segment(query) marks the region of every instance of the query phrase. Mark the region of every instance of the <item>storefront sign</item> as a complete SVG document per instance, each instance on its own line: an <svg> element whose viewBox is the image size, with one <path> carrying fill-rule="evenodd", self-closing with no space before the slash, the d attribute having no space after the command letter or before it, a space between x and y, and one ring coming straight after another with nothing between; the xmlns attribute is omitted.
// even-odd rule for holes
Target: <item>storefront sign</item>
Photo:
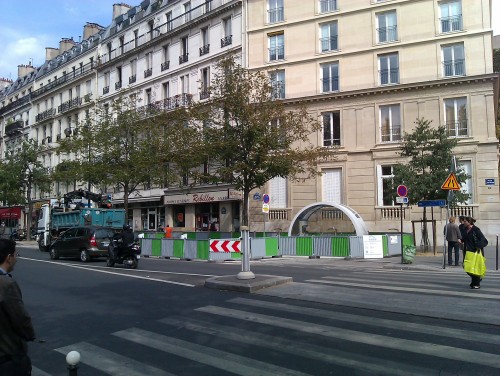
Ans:
<svg viewBox="0 0 500 376"><path fill-rule="evenodd" d="M221 190L223 191L208 192L196 193L192 193L181 195L164 195L164 204L167 205L188 204L197 203L205 203L225 201L231 200L242 199L237 196L241 192L230 190Z"/></svg>
<svg viewBox="0 0 500 376"><path fill-rule="evenodd" d="M0 208L0 219L20 219L21 217L21 207L13 207L9 208Z"/></svg>

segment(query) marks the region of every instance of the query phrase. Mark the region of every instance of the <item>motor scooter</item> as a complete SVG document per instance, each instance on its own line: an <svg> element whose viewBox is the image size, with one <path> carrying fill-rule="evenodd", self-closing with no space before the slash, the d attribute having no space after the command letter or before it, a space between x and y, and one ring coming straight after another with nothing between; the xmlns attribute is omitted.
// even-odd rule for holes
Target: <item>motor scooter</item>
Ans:
<svg viewBox="0 0 500 376"><path fill-rule="evenodd" d="M14 241L21 241L26 240L26 234L25 230L21 229L20 230L14 229L12 233L10 235L10 239Z"/></svg>
<svg viewBox="0 0 500 376"><path fill-rule="evenodd" d="M106 265L109 267L114 267L115 264L122 264L129 268L134 269L138 268L138 263L140 259L141 249L140 245L136 240L135 242L125 246L122 245L118 239L111 239L110 243L108 247L108 253ZM116 254L119 250L119 256L116 258Z"/></svg>

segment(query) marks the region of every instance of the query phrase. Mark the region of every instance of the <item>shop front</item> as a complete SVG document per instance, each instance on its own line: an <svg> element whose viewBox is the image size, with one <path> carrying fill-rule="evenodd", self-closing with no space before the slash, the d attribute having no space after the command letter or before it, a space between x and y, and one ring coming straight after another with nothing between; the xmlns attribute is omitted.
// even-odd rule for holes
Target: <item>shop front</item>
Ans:
<svg viewBox="0 0 500 376"><path fill-rule="evenodd" d="M176 230L181 231L222 231L226 232L239 231L241 204L242 196L241 192L230 189L223 189L225 190L201 192L182 194L165 191L164 201L166 222Z"/></svg>

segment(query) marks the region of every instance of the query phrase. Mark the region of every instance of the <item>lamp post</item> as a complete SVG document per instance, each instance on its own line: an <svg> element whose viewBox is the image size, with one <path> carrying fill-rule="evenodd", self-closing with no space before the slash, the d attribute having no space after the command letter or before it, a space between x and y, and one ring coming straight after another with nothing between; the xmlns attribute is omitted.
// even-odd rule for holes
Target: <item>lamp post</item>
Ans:
<svg viewBox="0 0 500 376"><path fill-rule="evenodd" d="M68 365L67 367L69 372L69 376L77 376L78 363L80 362L80 353L76 351L70 351L67 355L66 357L66 361Z"/></svg>

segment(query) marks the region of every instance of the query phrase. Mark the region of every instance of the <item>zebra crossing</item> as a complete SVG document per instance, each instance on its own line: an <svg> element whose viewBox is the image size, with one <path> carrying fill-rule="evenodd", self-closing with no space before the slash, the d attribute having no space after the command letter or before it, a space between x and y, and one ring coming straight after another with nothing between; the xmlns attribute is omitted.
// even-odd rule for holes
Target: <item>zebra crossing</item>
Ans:
<svg viewBox="0 0 500 376"><path fill-rule="evenodd" d="M134 326L98 337L54 349L53 354L62 358L72 349L81 352L81 367L78 375L128 375L132 376L211 375L275 376L284 375L498 375L500 371L500 322L486 324L479 321L459 322L460 310L450 312L450 319L444 319L440 316L422 316L332 304L326 305L317 300L278 299L280 287L259 295L240 295L218 304L195 307L184 315L167 316L151 323ZM466 290L457 292L457 286L463 282L462 276L427 273L402 273L398 271L364 271L363 279L352 270L347 273L322 277L298 285L322 290L322 294L334 296L339 286L357 294L364 292L363 299L371 295L375 301L380 293L412 294L412 299L435 298L456 292L450 299L465 299L470 307L480 307L495 302L497 309L489 314L498 317L500 292L496 287L487 287L477 295ZM35 363L33 376L54 376L60 373ZM488 283L497 287L500 280L498 275L491 275ZM432 290L433 283L440 283L443 288ZM424 276L426 283L419 283Z"/></svg>

